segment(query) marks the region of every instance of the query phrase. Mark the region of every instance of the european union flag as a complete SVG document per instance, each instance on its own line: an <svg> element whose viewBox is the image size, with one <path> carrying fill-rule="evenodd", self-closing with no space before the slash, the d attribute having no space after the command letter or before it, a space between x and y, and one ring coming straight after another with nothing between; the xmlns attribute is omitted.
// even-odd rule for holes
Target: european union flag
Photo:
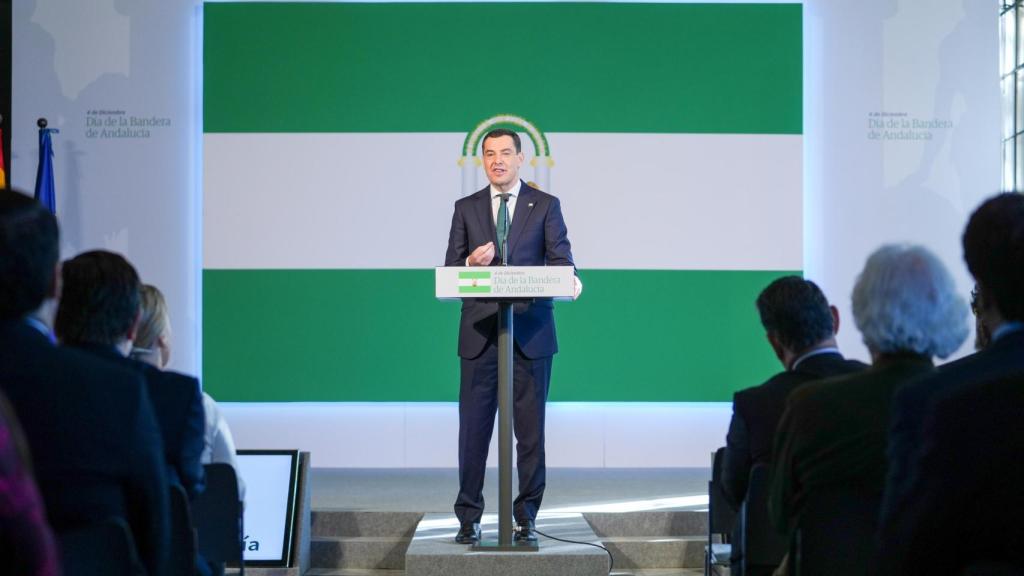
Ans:
<svg viewBox="0 0 1024 576"><path fill-rule="evenodd" d="M46 128L39 128L39 159L35 189L35 199L48 208L51 213L56 214L55 191L52 160L53 154L51 134L60 131L56 129Z"/></svg>

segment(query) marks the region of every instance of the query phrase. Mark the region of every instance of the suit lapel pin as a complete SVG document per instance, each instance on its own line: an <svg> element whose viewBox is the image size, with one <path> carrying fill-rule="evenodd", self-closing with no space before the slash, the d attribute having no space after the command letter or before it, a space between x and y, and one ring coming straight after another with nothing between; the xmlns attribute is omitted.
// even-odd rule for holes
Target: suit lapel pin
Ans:
<svg viewBox="0 0 1024 576"><path fill-rule="evenodd" d="M528 208L532 208L534 205L534 203L530 202L532 203L528 203Z"/></svg>

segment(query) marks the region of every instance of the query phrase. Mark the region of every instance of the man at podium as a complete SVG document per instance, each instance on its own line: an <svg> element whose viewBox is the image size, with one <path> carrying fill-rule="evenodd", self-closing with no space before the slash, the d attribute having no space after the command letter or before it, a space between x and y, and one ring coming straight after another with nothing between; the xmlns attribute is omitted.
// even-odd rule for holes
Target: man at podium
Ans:
<svg viewBox="0 0 1024 576"><path fill-rule="evenodd" d="M482 142L482 160L490 185L456 202L445 261L445 266L488 266L506 264L518 266L574 266L565 223L558 198L527 185L518 176L524 157L517 132L496 128L485 135ZM458 345L461 367L459 410L459 492L453 507L461 525L455 542L468 544L479 543L481 518L484 510L483 488L486 463L497 407L498 365L497 331L498 303L467 299L463 300ZM546 481L544 442L545 409L553 356L557 351L552 300L546 298L514 305L513 415L520 491L513 504L516 541L535 542L534 522L543 497ZM577 296L583 286L576 280L574 289Z"/></svg>

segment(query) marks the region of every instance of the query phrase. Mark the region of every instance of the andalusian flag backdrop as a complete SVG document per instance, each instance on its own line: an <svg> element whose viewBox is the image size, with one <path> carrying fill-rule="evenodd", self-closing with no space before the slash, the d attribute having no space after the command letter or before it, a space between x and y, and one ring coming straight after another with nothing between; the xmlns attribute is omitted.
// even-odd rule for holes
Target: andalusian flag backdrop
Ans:
<svg viewBox="0 0 1024 576"><path fill-rule="evenodd" d="M456 401L458 305L434 300L433 266L442 265L454 201L486 178L462 152L469 133L492 117L511 114L536 130L521 129L528 163L546 145L550 153L520 174L560 198L585 292L579 301L555 306L560 350L554 362L551 401L721 401L779 369L758 323L753 299L772 278L802 269L802 7L798 4L466 3L206 3L204 7L204 177L203 370L206 389L223 401Z"/></svg>

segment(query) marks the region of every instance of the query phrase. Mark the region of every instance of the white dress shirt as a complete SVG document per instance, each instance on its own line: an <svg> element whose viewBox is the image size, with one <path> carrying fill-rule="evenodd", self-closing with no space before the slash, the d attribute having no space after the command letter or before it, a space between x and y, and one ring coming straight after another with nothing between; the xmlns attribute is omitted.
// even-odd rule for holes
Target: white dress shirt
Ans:
<svg viewBox="0 0 1024 576"><path fill-rule="evenodd" d="M518 180L515 185L508 193L510 196L508 200L508 223L510 229L518 197L522 185L522 181ZM492 203L492 216L497 230L498 225L498 217L501 199L498 197L502 193L492 184L490 188Z"/></svg>
<svg viewBox="0 0 1024 576"><path fill-rule="evenodd" d="M795 370L801 362L813 356L824 354L839 354L839 349L836 347L823 347L811 351L795 359L788 370Z"/></svg>
<svg viewBox="0 0 1024 576"><path fill-rule="evenodd" d="M204 434L204 448L201 454L201 460L202 464L215 463L225 463L231 465L236 473L239 495L243 502L245 498L245 484L239 469L236 456L236 450L232 434L215 401L208 393L202 392L205 419Z"/></svg>

